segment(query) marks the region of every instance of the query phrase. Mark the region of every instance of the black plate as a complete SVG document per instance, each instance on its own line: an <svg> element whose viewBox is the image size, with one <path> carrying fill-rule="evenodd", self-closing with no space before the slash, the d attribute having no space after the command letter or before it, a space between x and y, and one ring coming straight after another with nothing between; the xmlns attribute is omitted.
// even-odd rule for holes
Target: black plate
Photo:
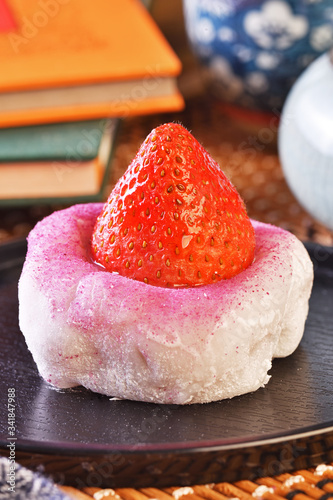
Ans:
<svg viewBox="0 0 333 500"><path fill-rule="evenodd" d="M333 460L333 249L311 244L306 245L315 266L315 280L304 337L297 351L290 358L274 360L269 384L254 393L215 403L187 406L161 405L115 400L91 392L81 387L70 390L55 391L40 378L18 326L17 284L26 250L25 242L19 241L0 247L0 337L2 347L0 357L1 378L0 385L0 445L3 453L8 453L10 438L8 427L7 397L9 388L15 388L15 449L18 460L32 468L42 468L57 480L63 480L76 486L162 486L252 478L319 464L324 461Z"/></svg>

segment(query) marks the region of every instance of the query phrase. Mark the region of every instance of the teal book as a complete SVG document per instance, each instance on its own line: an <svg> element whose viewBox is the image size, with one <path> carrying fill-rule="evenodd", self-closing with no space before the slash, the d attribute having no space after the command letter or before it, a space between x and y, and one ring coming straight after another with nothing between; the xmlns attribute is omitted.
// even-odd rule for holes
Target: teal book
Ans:
<svg viewBox="0 0 333 500"><path fill-rule="evenodd" d="M36 160L42 161L55 160L82 161L92 160L97 157L99 148L108 122L105 118L104 120L96 120L76 122L56 123L44 125L13 128L0 129L0 162L26 162Z"/></svg>
<svg viewBox="0 0 333 500"><path fill-rule="evenodd" d="M27 134L17 129L10 134L8 129L0 131L0 206L21 206L39 203L53 204L62 203L70 204L88 201L102 201L104 197L104 192L108 181L119 123L120 119L108 119L103 121L89 122L84 122L73 124L56 125L44 127L30 127Z"/></svg>

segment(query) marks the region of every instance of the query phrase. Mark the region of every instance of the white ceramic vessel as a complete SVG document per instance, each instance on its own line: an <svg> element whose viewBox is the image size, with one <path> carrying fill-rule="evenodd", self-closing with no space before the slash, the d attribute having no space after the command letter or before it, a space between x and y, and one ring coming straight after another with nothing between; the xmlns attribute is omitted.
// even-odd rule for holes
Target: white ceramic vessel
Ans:
<svg viewBox="0 0 333 500"><path fill-rule="evenodd" d="M296 82L289 94L283 109L279 131L279 138L278 142L280 158L286 179L291 189L299 201L308 212L333 231L333 70L332 55L325 53L309 66Z"/></svg>

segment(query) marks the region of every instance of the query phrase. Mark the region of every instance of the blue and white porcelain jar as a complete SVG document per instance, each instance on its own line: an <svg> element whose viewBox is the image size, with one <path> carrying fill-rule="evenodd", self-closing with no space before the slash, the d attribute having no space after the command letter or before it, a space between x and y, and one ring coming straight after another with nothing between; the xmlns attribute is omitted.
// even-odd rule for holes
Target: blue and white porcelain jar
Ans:
<svg viewBox="0 0 333 500"><path fill-rule="evenodd" d="M280 109L290 88L300 73L317 57L333 46L333 0L183 0L186 29L193 50L207 70L213 91L224 101L248 108L269 111Z"/></svg>
<svg viewBox="0 0 333 500"><path fill-rule="evenodd" d="M279 153L283 170L287 181L295 196L307 211L333 231L333 51L331 58L328 53L321 56L307 68L297 81L290 92L283 108L279 130L278 141Z"/></svg>

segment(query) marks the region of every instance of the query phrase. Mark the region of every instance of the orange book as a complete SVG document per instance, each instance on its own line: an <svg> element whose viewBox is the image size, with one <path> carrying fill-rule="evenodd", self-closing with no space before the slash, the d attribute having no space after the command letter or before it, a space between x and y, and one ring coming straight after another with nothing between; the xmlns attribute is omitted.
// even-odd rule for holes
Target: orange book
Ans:
<svg viewBox="0 0 333 500"><path fill-rule="evenodd" d="M64 120L78 120L97 118L105 116L119 116L182 109L183 100L177 88L176 79L181 70L181 64L148 12L138 0L1 0L8 2L16 27L0 34L0 54L1 62L0 85L0 127Z"/></svg>

